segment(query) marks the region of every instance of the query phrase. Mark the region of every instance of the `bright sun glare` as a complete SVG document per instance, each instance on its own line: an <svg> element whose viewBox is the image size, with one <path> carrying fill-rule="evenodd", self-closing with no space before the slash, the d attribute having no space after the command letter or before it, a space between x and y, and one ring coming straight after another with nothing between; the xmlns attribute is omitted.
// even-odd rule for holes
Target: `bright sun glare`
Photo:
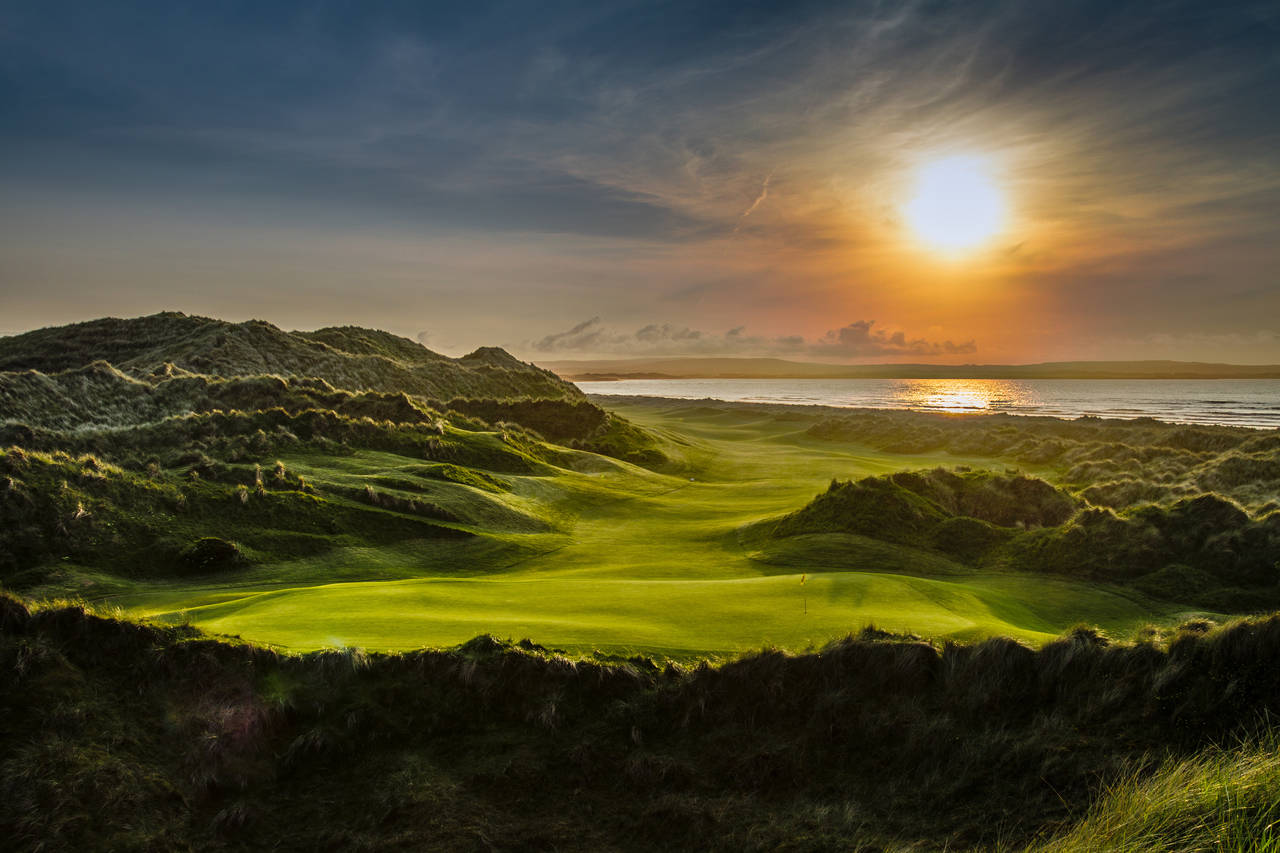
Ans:
<svg viewBox="0 0 1280 853"><path fill-rule="evenodd" d="M951 252L977 247L996 234L1003 226L1005 215L1004 200L990 173L989 164L983 158L974 156L953 156L925 163L917 173L914 195L904 208L905 219L919 239L936 250Z"/></svg>

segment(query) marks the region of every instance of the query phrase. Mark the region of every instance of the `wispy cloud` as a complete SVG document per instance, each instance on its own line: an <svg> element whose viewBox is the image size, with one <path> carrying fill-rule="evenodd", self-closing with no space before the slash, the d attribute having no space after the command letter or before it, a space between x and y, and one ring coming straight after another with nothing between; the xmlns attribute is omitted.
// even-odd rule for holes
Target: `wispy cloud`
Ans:
<svg viewBox="0 0 1280 853"><path fill-rule="evenodd" d="M735 227L735 232L739 230L746 219L748 217L761 206L768 197L769 185L773 177L772 172L765 177L759 194L748 208L742 212L738 223Z"/></svg>

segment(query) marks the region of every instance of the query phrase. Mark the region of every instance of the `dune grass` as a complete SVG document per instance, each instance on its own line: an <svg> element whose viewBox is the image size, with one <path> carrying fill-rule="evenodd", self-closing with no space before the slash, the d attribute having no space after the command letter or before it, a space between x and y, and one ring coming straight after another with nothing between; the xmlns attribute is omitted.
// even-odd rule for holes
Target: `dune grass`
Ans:
<svg viewBox="0 0 1280 853"><path fill-rule="evenodd" d="M738 652L768 644L799 651L869 625L945 640L1007 635L1037 644L1082 621L1124 637L1148 622L1171 622L1187 615L1126 590L1082 582L1008 574L977 574L936 554L874 540L822 538L760 549L747 533L753 523L800 507L833 478L863 476L932 464L1002 467L998 461L945 454L903 456L814 440L797 423L746 411L635 403L622 413L664 439L682 466L679 474L660 474L626 463L581 456L590 463L531 475L502 474L489 483L456 482L394 453L363 451L346 457L303 453L283 456L284 467L342 500L366 486L401 500L429 501L460 519L453 526L486 534L459 541L398 541L298 555L232 575L147 584L110 599L129 613L296 649L349 646L388 650L451 645L485 632L572 650L644 650L676 656Z"/></svg>
<svg viewBox="0 0 1280 853"><path fill-rule="evenodd" d="M1169 761L1152 774L1135 773L1112 784L1083 820L1062 836L1029 849L1037 853L1151 853L1155 851L1213 851L1223 853L1273 853L1280 850L1280 757L1272 728L1266 743L1229 751L1213 750L1188 758Z"/></svg>
<svg viewBox="0 0 1280 853"><path fill-rule="evenodd" d="M48 602L34 606L0 592L0 672L11 689L0 690L0 830L12 850L148 849L855 850L1243 851L1273 849L1280 766L1273 737L1280 707L1280 616L1241 620L1214 628L1198 625L1126 645L1081 628L1033 649L1005 638L937 646L876 631L843 638L805 655L769 650L689 666L648 656L574 655L479 635L456 647L387 654L348 649L291 654Z"/></svg>

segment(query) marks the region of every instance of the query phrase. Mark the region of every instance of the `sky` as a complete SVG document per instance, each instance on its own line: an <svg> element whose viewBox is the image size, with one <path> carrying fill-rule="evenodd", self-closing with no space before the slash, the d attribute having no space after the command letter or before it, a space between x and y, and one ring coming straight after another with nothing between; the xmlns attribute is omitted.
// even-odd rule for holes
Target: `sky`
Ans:
<svg viewBox="0 0 1280 853"><path fill-rule="evenodd" d="M264 319L291 330L355 324L394 331L451 355L494 344L532 361L683 355L760 356L835 362L1001 363L1146 358L1280 364L1280 4L1265 2L691 2L80 2L0 0L0 334L100 317L176 310L231 320ZM910 207L933 163L975 162L1001 202L998 229L966 251L943 251L913 230ZM955 216L979 222L967 193L959 193Z"/></svg>

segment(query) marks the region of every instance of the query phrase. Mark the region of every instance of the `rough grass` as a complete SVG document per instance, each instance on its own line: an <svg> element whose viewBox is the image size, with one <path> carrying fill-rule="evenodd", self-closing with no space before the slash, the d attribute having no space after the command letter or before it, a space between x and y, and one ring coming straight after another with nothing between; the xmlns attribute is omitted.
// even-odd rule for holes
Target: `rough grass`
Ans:
<svg viewBox="0 0 1280 853"><path fill-rule="evenodd" d="M1265 740L1280 705L1280 619L1253 620L1213 629L1198 624L1133 645L1112 644L1092 630L1075 630L1035 650L1006 639L940 646L872 630L799 656L769 649L717 664L682 665L644 657L568 656L527 641L513 644L482 636L450 649L387 655L346 649L294 655L206 638L191 628L136 625L73 606L35 607L0 594L0 830L9 849L369 849L750 850L1019 849L1040 839L1052 849L1242 849L1267 840L1277 768L1273 749L1218 745Z"/></svg>
<svg viewBox="0 0 1280 853"><path fill-rule="evenodd" d="M1245 745L1233 750L1213 749L1191 757L1171 760L1153 773L1135 773L1111 783L1085 819L1061 837L1030 848L1038 853L1151 853L1170 850L1233 853L1269 853L1280 849L1280 761L1273 729L1262 745Z"/></svg>
<svg viewBox="0 0 1280 853"><path fill-rule="evenodd" d="M848 442L896 453L939 453L1001 457L1025 466L1050 466L1061 483L1078 489L1092 504L1120 509L1152 502L1169 504L1208 491L1220 493L1255 511L1274 506L1280 491L1280 440L1275 431L1223 426L1189 426L1164 423L1150 419L1111 420L1085 416L1071 421L1052 418L1002 415L952 415L866 410L855 413L814 415L806 432L817 439L839 443Z"/></svg>
<svg viewBox="0 0 1280 853"><path fill-rule="evenodd" d="M1125 582L1160 597L1231 609L1280 605L1280 512L1253 518L1236 503L1208 493L1167 506L1149 505L1120 514L1094 507L1039 478L978 470L906 472L832 484L798 511L756 526L753 537L777 549L782 542L794 553L819 536L839 535L922 548L973 566L1059 574L1070 578Z"/></svg>

